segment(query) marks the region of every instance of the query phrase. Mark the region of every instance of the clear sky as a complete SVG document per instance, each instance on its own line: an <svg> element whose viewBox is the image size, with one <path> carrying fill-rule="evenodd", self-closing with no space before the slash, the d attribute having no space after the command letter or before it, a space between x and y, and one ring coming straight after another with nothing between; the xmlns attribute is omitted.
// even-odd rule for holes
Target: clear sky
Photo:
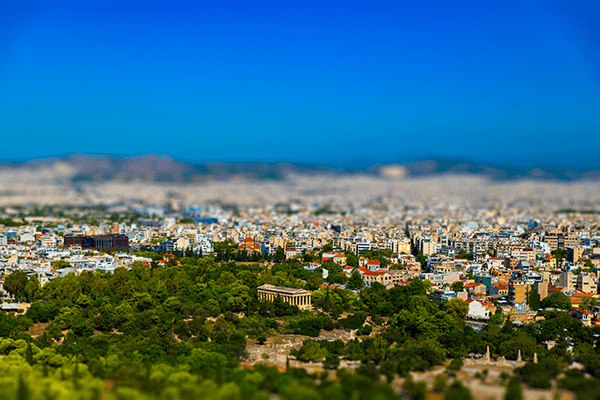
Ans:
<svg viewBox="0 0 600 400"><path fill-rule="evenodd" d="M248 160L341 163L353 161L400 162L435 156L463 157L500 163L576 165L600 161L600 9L596 1L436 1L432 0L339 2L315 1L234 2L77 1L68 2L0 0L0 159L46 157L76 152L122 154L163 153L189 160Z"/></svg>

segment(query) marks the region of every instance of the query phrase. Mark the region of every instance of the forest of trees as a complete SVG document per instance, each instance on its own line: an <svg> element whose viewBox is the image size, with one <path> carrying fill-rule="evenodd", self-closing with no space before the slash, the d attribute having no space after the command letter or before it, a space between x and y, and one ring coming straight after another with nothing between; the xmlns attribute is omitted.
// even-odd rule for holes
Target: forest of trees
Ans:
<svg viewBox="0 0 600 400"><path fill-rule="evenodd" d="M267 399L273 392L285 399L306 398L396 398L390 385L380 381L380 375L390 381L395 375L406 376L409 371L423 371L473 353L484 354L488 345L492 355L516 360L518 349L528 363L516 370L514 378L533 387L549 388L552 380L565 373L557 385L575 391L581 396L599 395L600 352L595 344L599 329L586 327L576 321L565 311L539 311L546 319L536 324L516 325L496 314L480 334L465 324L466 303L457 299L445 302L431 301L425 285L419 281L389 290L378 284L361 289L358 296L351 291L339 289L318 289L320 271L309 272L296 260L276 264L269 268L257 264L220 262L212 258L179 258L172 256L165 267L135 263L132 269L119 268L112 274L86 272L51 281L41 288L18 272L6 277L7 282L14 282L16 292L33 302L25 314L0 312L0 368L4 385L0 385L0 397L8 399L96 399L101 392L109 390L120 399L174 399L208 397L233 399L246 398ZM248 339L263 344L268 337L283 333L311 336L292 356L304 361L323 361L329 373L338 375L336 382L292 368L282 372L273 367L257 366L252 370L240 369L238 364L247 357L246 346ZM313 290L312 300L316 311L301 310L282 301L262 302L257 299L257 287L265 283ZM346 342L317 340L320 332L334 329L356 329L356 339ZM361 364L354 375L338 366L341 359L360 360ZM591 378L586 378L580 371L567 369L574 359L583 364ZM542 343L550 339L557 343L550 351ZM458 393L466 388L455 385L446 393ZM567 349L572 340L576 344L572 354ZM404 389L409 393L420 386L408 386ZM538 364L531 363L535 352L538 356ZM549 299L558 305L562 299Z"/></svg>

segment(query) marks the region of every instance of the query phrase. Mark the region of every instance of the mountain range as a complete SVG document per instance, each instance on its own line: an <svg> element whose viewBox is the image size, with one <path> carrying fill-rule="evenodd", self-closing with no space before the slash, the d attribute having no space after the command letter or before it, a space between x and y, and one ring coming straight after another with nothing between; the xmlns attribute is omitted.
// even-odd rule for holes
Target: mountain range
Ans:
<svg viewBox="0 0 600 400"><path fill-rule="evenodd" d="M21 171L54 171L64 179L72 183L115 181L136 181L178 183L187 183L234 179L255 180L281 180L290 175L335 175L364 174L394 179L435 176L448 174L480 176L490 179L502 181L524 179L565 181L600 180L600 168L537 167L533 168L487 164L464 159L435 159L389 164L374 163L367 166L363 163L354 165L348 164L344 167L324 165L284 162L263 163L259 162L213 162L199 163L177 160L167 155L153 154L125 157L102 155L74 154L55 158L0 163L0 171L14 173Z"/></svg>

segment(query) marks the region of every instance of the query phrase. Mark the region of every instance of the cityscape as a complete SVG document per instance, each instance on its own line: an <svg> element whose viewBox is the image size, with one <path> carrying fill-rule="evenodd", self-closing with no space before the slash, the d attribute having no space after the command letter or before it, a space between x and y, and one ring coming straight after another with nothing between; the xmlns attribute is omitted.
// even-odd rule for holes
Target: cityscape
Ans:
<svg viewBox="0 0 600 400"><path fill-rule="evenodd" d="M591 1L344 1L118 1L0 1L0 400L600 400L600 41L600 6Z"/></svg>
<svg viewBox="0 0 600 400"><path fill-rule="evenodd" d="M50 175L36 185L26 186L8 177L2 182L0 243L2 310L25 320L23 328L35 344L25 345L33 358L61 356L54 349L73 348L75 341L86 341L86 347L118 335L135 336L165 324L145 320L172 302L167 327L171 340L193 346L237 341L232 361L246 370L273 367L285 373L298 368L315 377L334 376L333 381L354 380L353 375L385 374L394 396L432 396L469 391L474 398L502 398L511 390L518 390L527 398L570 398L581 390L571 382L594 386L591 352L600 322L598 283L600 264L600 183L593 181L562 182L527 179L496 181L472 174L412 177L400 172L402 166L381 166L379 174L290 175L281 180L211 181L195 184L115 181L72 184ZM93 280L105 281L101 304L90 285ZM431 331L443 316L452 327ZM412 321L431 312L437 313L433 321ZM450 343L446 329L454 329L459 343ZM6 354L13 354L17 342L8 339ZM433 346L439 353L425 354L418 346ZM104 394L118 396L119 391L97 387ZM115 370L110 381L126 384ZM217 340L215 328L231 335ZM383 346L380 355L371 354L373 345ZM116 278L129 280L120 290ZM93 353L85 353L87 362L93 363ZM149 304L140 306L142 292ZM358 390L384 390L367 386Z"/></svg>

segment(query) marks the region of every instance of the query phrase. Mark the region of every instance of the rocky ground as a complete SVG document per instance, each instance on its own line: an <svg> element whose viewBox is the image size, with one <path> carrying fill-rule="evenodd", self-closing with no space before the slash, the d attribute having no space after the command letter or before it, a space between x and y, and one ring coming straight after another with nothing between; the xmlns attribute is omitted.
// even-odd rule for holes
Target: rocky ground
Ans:
<svg viewBox="0 0 600 400"><path fill-rule="evenodd" d="M304 340L311 338L299 335L276 335L269 338L266 343L262 345L250 340L247 345L248 359L241 365L247 369L258 363L276 366L284 372L287 360L289 359L289 366L293 368L303 368L310 373L319 373L325 370L322 362L303 362L290 355L290 349L300 349ZM504 372L511 375L515 361L507 361L505 365L496 365L492 360L492 363L486 363L485 358L481 358L465 360L465 364L461 370L456 373L456 378L460 380L465 386L469 387L475 399L488 400L502 400L506 389L500 374ZM553 388L547 390L528 388L523 387L524 400L548 400L552 399L569 400L575 400L574 394ZM446 366L440 366L430 371L422 372L410 372L414 382L426 382L429 390L433 391L434 376L446 373ZM313 338L319 340L330 340L341 339L345 342L354 338L352 333L345 330L334 330L330 332L324 332L317 338ZM392 382L392 386L397 393L401 393L405 379L396 376ZM341 360L340 368L355 369L361 362L355 361ZM444 398L439 394L430 392L428 398L430 400ZM335 373L330 373L327 379L336 379ZM453 378L448 378L449 385Z"/></svg>

